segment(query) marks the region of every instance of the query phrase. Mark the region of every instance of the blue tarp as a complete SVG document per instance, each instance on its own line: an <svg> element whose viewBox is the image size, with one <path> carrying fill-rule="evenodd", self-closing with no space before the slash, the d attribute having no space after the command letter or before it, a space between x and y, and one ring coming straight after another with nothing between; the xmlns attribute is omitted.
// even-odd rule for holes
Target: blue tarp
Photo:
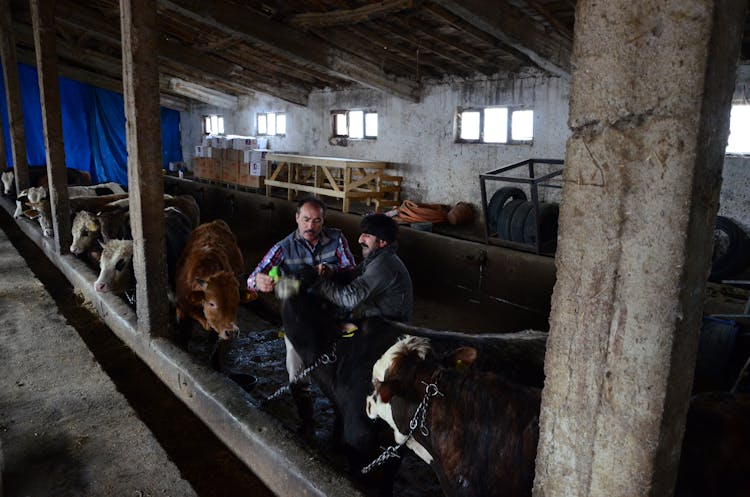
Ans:
<svg viewBox="0 0 750 497"><path fill-rule="evenodd" d="M60 77L60 94L65 153L67 167L89 172L95 182L114 181L127 186L127 157L125 120L123 95ZM29 165L44 165L46 160L38 78L36 68L19 63L19 72L26 146L26 154ZM180 136L180 112L161 107L162 163L165 169L170 162L182 161ZM6 165L13 166L12 158L4 80L4 76L0 70L0 113L6 147Z"/></svg>

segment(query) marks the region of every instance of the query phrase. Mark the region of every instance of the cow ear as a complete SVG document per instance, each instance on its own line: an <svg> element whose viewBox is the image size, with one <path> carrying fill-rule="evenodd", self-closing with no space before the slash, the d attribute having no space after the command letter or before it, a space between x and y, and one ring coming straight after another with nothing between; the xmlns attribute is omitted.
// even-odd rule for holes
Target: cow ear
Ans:
<svg viewBox="0 0 750 497"><path fill-rule="evenodd" d="M443 362L446 367L453 367L459 369L465 369L471 366L476 359L477 355L476 349L469 347L460 347L444 358Z"/></svg>
<svg viewBox="0 0 750 497"><path fill-rule="evenodd" d="M188 296L188 298L189 302L193 305L199 305L203 302L204 298L205 295L203 291L191 291Z"/></svg>
<svg viewBox="0 0 750 497"><path fill-rule="evenodd" d="M207 284L206 280L196 277L195 280L196 286L202 290L205 290L207 286Z"/></svg>

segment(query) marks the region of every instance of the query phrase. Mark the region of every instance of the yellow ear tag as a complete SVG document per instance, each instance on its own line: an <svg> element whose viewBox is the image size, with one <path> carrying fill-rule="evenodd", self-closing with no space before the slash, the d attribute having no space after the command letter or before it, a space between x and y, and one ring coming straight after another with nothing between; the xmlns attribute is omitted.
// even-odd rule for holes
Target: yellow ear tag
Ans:
<svg viewBox="0 0 750 497"><path fill-rule="evenodd" d="M284 338L285 336L285 335L284 331L280 330L279 330L277 334L278 338Z"/></svg>
<svg viewBox="0 0 750 497"><path fill-rule="evenodd" d="M350 338L354 336L354 334L358 329L358 327L353 323L344 323L341 328L342 335L340 336L343 338Z"/></svg>
<svg viewBox="0 0 750 497"><path fill-rule="evenodd" d="M456 362L456 368L459 370L465 370L469 367L460 359L459 358Z"/></svg>
<svg viewBox="0 0 750 497"><path fill-rule="evenodd" d="M88 224L87 222L86 228L90 231L95 231L99 229L98 225L97 225L93 222L89 222Z"/></svg>

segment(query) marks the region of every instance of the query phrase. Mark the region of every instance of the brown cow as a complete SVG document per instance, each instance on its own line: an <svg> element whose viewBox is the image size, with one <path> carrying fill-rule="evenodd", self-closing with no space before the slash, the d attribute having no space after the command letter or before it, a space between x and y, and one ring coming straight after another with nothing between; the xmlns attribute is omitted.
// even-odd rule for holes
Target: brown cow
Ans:
<svg viewBox="0 0 750 497"><path fill-rule="evenodd" d="M472 497L531 496L538 434L538 419L540 407L540 389L516 384L497 374L446 366L435 358L429 340L421 337L407 336L396 343L373 365L373 382L376 389L366 402L367 415L372 419L381 418L393 428L395 441L405 444L432 467L446 496ZM470 347L462 347L450 354L444 363L469 367L476 358L476 350ZM409 438L411 417L417 419L418 425ZM426 402L426 414L417 411L422 402ZM437 386L432 392L426 385Z"/></svg>
<svg viewBox="0 0 750 497"><path fill-rule="evenodd" d="M229 339L237 332L236 319L240 298L237 275L243 270L243 258L235 238L228 225L222 219L198 226L191 234L178 262L176 284L177 309L176 314L179 323L185 318L193 318L207 331L213 329L220 339Z"/></svg>

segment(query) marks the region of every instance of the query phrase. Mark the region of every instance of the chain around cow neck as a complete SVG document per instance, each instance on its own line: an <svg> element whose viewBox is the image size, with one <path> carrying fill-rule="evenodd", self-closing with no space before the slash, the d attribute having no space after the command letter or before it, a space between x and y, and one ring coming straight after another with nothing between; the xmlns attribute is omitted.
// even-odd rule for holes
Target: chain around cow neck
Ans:
<svg viewBox="0 0 750 497"><path fill-rule="evenodd" d="M404 445L412 438L415 431L419 428L421 434L425 437L429 436L429 429L426 423L427 415L429 411L430 403L430 399L438 395L445 396L439 390L437 383L438 379L443 369L439 369L433 375L431 383L421 382L425 387L425 393L422 400L415 411L409 423L409 430L404 441L395 445L387 447L377 458L361 470L361 474L366 474L374 468L382 464L390 458L400 458L397 452Z"/></svg>

